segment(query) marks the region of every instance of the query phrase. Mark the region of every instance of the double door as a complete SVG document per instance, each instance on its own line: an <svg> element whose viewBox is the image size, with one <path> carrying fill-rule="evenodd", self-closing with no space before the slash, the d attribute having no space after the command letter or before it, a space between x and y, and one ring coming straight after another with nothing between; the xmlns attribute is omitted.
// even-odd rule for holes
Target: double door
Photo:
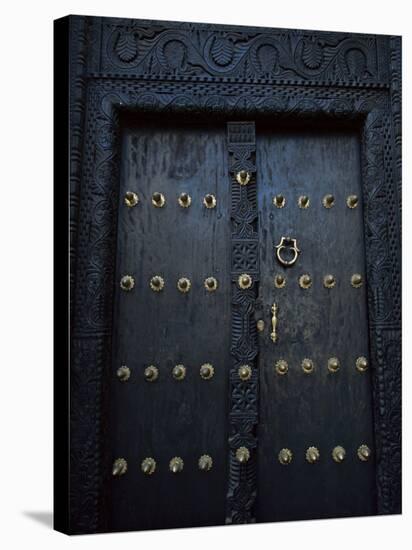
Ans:
<svg viewBox="0 0 412 550"><path fill-rule="evenodd" d="M368 320L359 135L355 129L299 126L215 120L151 119L128 114L121 120L121 153L112 372L107 450L112 462L107 501L111 530L129 530L375 514L375 477L371 383L369 367Z"/></svg>

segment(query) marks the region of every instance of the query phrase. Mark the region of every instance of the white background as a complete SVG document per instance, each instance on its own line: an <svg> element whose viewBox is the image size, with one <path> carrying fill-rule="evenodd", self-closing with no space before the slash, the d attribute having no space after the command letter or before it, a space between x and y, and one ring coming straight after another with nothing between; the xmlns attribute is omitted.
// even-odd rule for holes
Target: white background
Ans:
<svg viewBox="0 0 412 550"><path fill-rule="evenodd" d="M210 549L218 545L244 550L257 547L320 549L405 548L412 543L406 541L411 507L407 502L411 497L409 472L406 468L410 448L409 395L406 354L410 357L410 338L404 337L404 428L404 503L404 516L320 521L76 537L70 538L51 530L52 492L52 137L52 19L71 13L79 14L221 23L403 35L404 67L404 119L405 135L410 129L406 98L410 82L405 61L410 61L409 51L412 15L408 13L408 1L393 0L285 1L240 0L170 1L64 1L22 2L10 0L2 4L0 34L1 47L0 126L2 145L0 191L0 353L1 357L0 408L0 545L7 550L34 546L42 549L79 548L124 548L151 547ZM410 244L406 237L410 235L411 221L409 213L411 194L404 170L404 271L405 289L411 286ZM404 300L405 319L410 318L411 292ZM404 146L404 161L409 156Z"/></svg>

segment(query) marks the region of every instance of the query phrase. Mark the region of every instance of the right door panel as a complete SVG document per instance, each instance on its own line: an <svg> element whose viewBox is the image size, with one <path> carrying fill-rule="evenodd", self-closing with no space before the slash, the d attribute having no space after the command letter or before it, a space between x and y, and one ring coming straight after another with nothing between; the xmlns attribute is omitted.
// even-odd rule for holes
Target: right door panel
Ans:
<svg viewBox="0 0 412 550"><path fill-rule="evenodd" d="M266 521L376 514L372 403L369 363L368 327L359 136L356 131L309 130L304 128L277 130L257 128L257 175L261 278L259 294L264 329L260 333L260 411L258 441L258 484L257 521ZM284 241L285 247L280 251L280 261L276 256L276 247L283 237L295 239L299 251L294 265L283 265L281 261L293 261L292 241Z"/></svg>

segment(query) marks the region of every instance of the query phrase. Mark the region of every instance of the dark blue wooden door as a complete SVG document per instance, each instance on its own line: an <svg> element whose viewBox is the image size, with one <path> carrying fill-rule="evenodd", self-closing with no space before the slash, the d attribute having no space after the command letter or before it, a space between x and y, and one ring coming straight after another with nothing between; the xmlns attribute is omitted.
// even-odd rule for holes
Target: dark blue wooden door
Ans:
<svg viewBox="0 0 412 550"><path fill-rule="evenodd" d="M241 521L265 521L373 514L376 510L372 406L369 354L359 137L356 130L306 127L276 127L250 122L226 125L224 121L164 120L125 114L121 122L121 171L119 181L118 234L111 393L111 416L107 442L113 465L108 504L111 530L120 530L216 524Z"/></svg>
<svg viewBox="0 0 412 550"><path fill-rule="evenodd" d="M257 516L260 521L365 515L376 513L375 476L373 449L372 393L369 365L368 325L361 175L360 138L356 130L311 127L263 127L257 130L257 153L260 256L259 314L266 323L259 337L260 397L258 435L258 481ZM294 238L300 252L294 265L284 266L276 256L276 247L283 236ZM276 342L271 339L272 305L276 304ZM295 252L285 247L279 259L293 260ZM362 456L363 445L370 449L370 459ZM287 455L291 452L291 463L281 463ZM309 462L311 453L317 460Z"/></svg>
<svg viewBox="0 0 412 550"><path fill-rule="evenodd" d="M393 36L80 16L69 16L55 21L55 168L56 228L56 269L58 289L70 282L70 333L63 329L70 362L66 366L59 341L55 364L55 527L71 534L126 530L395 513L401 512L401 37ZM70 236L70 271L65 243ZM56 302L56 315L67 308Z"/></svg>
<svg viewBox="0 0 412 550"><path fill-rule="evenodd" d="M217 125L145 120L128 115L122 120L120 195L118 217L118 240L113 367L111 389L111 422L109 446L113 459L124 458L127 463L127 474L112 476L109 500L111 529L117 530L218 524L225 520L227 465L227 404L231 298L228 274L230 262L229 203L230 191L227 184L227 153L225 127L223 123ZM133 289L121 289L122 277L131 276ZM120 367L127 367L129 378L123 381L117 374ZM136 193L138 202L135 206L127 205L128 195ZM144 459L153 459L152 469L144 473ZM201 470L200 457L210 469ZM155 373L153 379L148 378L150 371Z"/></svg>

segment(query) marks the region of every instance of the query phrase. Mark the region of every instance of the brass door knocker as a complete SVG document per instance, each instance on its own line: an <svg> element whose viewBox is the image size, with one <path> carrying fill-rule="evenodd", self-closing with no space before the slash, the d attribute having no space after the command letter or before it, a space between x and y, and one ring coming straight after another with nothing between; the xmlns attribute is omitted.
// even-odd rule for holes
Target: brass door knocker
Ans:
<svg viewBox="0 0 412 550"><path fill-rule="evenodd" d="M276 256L279 262L283 265L287 267L292 266L296 261L300 252L297 246L297 240L293 238L287 237L282 236L280 243L276 247ZM283 251L290 250L293 252L293 256L289 259L285 259L283 256Z"/></svg>

